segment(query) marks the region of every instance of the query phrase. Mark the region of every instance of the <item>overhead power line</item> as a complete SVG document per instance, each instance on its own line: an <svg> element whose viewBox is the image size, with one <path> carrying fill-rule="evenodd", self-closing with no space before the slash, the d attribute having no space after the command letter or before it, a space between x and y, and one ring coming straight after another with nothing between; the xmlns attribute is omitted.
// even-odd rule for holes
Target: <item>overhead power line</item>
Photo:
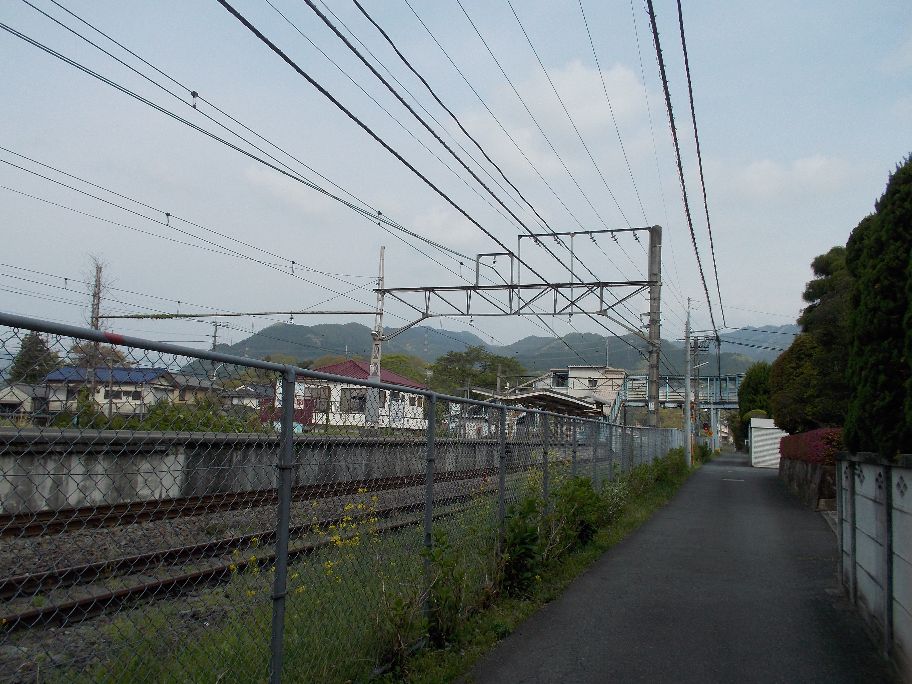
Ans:
<svg viewBox="0 0 912 684"><path fill-rule="evenodd" d="M726 325L724 308L719 281L713 236L709 213L700 142L694 102L690 65L685 35L681 0L677 0L677 7L681 39L691 116L693 125L696 152L706 220L716 286L723 326Z"/></svg>
<svg viewBox="0 0 912 684"><path fill-rule="evenodd" d="M386 230L387 226L425 243L441 251L466 260L469 256L427 238L404 227L361 198L332 180L202 96L103 31L54 0L52 2L80 22L108 40L183 90L193 99L189 102L86 37L34 5L28 0L22 1L52 21L105 54L147 81L196 111L205 118L253 148L283 168L278 168L271 163L193 124L172 112L147 101L130 90L111 83L75 61L58 54L9 27L2 25L4 29L92 76L112 86L213 139L234 149L268 167L336 201ZM197 101L204 103L220 114L252 135L320 178L355 201L349 201L328 191L299 173L267 151L207 113L197 106Z"/></svg>
<svg viewBox="0 0 912 684"><path fill-rule="evenodd" d="M601 69L600 64L587 17L584 8L582 0L578 0L579 6L589 43L600 79L603 91L617 136L619 144L632 185L643 217L644 223L648 223L647 215L638 188L626 150L608 91L604 75Z"/></svg>
<svg viewBox="0 0 912 684"><path fill-rule="evenodd" d="M540 221L551 233L556 233L544 218L511 181L475 138L467 131L459 119L437 94L428 82L414 67L404 55L388 34L364 8L358 0L353 0L358 9L381 34L407 68L419 79L435 100L449 115L456 123L460 130L471 140L484 156L487 161L493 165L503 178L514 190L534 213ZM591 274L593 278L597 278L594 272L579 259L579 264ZM333 29L335 33L341 37L338 31L322 16L325 23ZM563 264L561 260L549 250L548 251L553 257ZM522 222L522 227L531 234L530 229ZM355 51L363 63L367 64L366 60ZM401 97L394 92L397 98L404 103ZM309 5L313 6L310 0L304 0ZM352 50L351 44L346 40L346 44ZM634 315L627 305L623 306ZM393 92L388 83L383 83ZM371 71L376 75L376 71L371 67Z"/></svg>
<svg viewBox="0 0 912 684"><path fill-rule="evenodd" d="M652 0L646 0L652 31L654 44L656 52L672 137L686 218L698 267L700 277L706 298L711 324L718 338L717 326L714 319L713 308L698 247L690 209L685 180L680 149L664 61L660 43L656 17Z"/></svg>
<svg viewBox="0 0 912 684"><path fill-rule="evenodd" d="M217 1L246 28L333 104L352 121L393 156L455 210L473 225L481 231L508 254L514 255L519 263L544 282L547 282L540 273L520 258L487 228L471 215L460 205L381 137L303 69L226 0ZM562 297L572 302L566 294L561 293ZM607 330L603 323L599 322Z"/></svg>
<svg viewBox="0 0 912 684"><path fill-rule="evenodd" d="M227 145L229 148L234 149L259 162L270 168L278 171L284 175L292 179L319 190L331 197L338 199L333 195L320 188L307 179L295 172L285 164L281 162L271 155L236 132L226 127L221 123L209 116L204 114L209 120L214 122L244 142L250 145L284 168L280 168L247 151L242 149L231 143L191 123L182 117L156 104L120 85L112 81L70 59L15 30L1 23L1 27L37 47L71 65L117 89L162 112L200 132L217 141ZM365 214L361 208L342 200L342 202L354 210L369 218L373 221L377 222L379 226L408 245L415 249L426 256L426 253L419 249L396 234L386 229L385 225L389 225L395 227L405 233L416 237L448 254L452 258L461 257L467 260L471 259L466 255L464 255L452 249L426 239L403 228L382 215L382 213L378 211L376 216L369 214ZM163 90L175 97L185 104L190 105L174 93L135 69L99 46L47 14L40 10L37 10L57 23L106 54ZM180 84L175 80L143 59L103 32L95 29L118 45L132 54L145 63L174 82ZM266 140L264 138L242 124L239 124L247 130L250 130L261 139ZM496 341L496 339L488 333L478 330L489 337ZM273 143L266 141L278 150L283 151ZM54 204L42 198L33 197L36 199ZM194 103L198 94L193 91ZM469 322L470 327L478 329L473 323ZM548 330L556 336L556 334L549 326ZM229 115L225 115L234 121L238 121ZM320 302L314 306L324 303L331 300L324 300L324 302ZM83 19L79 20L90 26L92 25L87 23ZM27 0L23 0L28 4L33 7ZM57 205L63 208L69 208L62 205ZM291 158L297 160L291 155L287 155ZM304 166L309 169L306 164L300 163ZM441 263L431 258L437 264ZM194 106L195 111L200 111ZM221 112L218 108L211 105L216 109ZM336 187L337 185L329 181ZM440 332L435 330L435 334ZM348 195L352 194L345 191ZM15 190L11 189L15 192L20 192ZM460 261L460 265L464 262ZM68 11L71 15L73 13ZM174 240L170 238L164 238L169 239Z"/></svg>
<svg viewBox="0 0 912 684"><path fill-rule="evenodd" d="M630 227L631 225L615 195L608 183L600 167L596 161L588 145L582 136L580 131L542 60L518 14L511 0L506 1L536 59L540 66L550 86L568 119L572 127L604 186L625 223Z"/></svg>

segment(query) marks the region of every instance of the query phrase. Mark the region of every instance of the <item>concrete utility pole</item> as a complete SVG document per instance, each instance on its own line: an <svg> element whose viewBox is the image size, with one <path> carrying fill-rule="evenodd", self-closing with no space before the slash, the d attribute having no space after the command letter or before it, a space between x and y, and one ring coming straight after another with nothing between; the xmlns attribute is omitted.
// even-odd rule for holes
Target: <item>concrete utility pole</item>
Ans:
<svg viewBox="0 0 912 684"><path fill-rule="evenodd" d="M650 305L648 338L649 342L649 362L648 393L647 402L648 406L647 425L653 427L658 427L659 401L659 372L661 344L660 327L661 295L661 257L662 227L657 225L649 228L649 268L648 272Z"/></svg>
<svg viewBox="0 0 912 684"><path fill-rule="evenodd" d="M369 379L379 382L381 378L381 361L383 336L384 282L384 260L385 246L381 246L380 251L377 298L374 327L372 331L372 345L369 372ZM366 424L372 426L379 425L380 393L378 388L369 388L368 393L365 412Z"/></svg>
<svg viewBox="0 0 912 684"><path fill-rule="evenodd" d="M691 437L692 433L691 414L691 370L690 307L691 299L687 298L687 311L685 327L685 369L684 404L685 462L689 468L692 464L692 450Z"/></svg>
<svg viewBox="0 0 912 684"><path fill-rule="evenodd" d="M90 321L90 327L96 330L100 330L100 311L102 292L102 277L103 265L97 258L93 257L94 267L94 280L92 294ZM91 372L91 379L90 388L92 401L94 402L97 389L97 367L99 362L100 350L100 346L98 342L93 342L91 358L87 364L87 373Z"/></svg>
<svg viewBox="0 0 912 684"><path fill-rule="evenodd" d="M100 309L102 293L102 276L103 266L101 262L96 259L94 263L94 281L92 295L90 327L96 330L100 330Z"/></svg>

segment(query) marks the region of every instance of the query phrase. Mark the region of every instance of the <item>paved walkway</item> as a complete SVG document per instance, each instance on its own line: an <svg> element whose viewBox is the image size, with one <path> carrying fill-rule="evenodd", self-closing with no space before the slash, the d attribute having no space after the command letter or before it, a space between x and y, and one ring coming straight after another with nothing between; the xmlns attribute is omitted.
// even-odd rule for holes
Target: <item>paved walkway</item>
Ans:
<svg viewBox="0 0 912 684"><path fill-rule="evenodd" d="M839 592L835 575L837 552L835 537L821 516L800 506L781 486L774 471L750 468L742 456L724 456L697 471L667 506L578 578L558 600L548 605L503 642L468 676L474 682L739 682L892 682L860 620Z"/></svg>

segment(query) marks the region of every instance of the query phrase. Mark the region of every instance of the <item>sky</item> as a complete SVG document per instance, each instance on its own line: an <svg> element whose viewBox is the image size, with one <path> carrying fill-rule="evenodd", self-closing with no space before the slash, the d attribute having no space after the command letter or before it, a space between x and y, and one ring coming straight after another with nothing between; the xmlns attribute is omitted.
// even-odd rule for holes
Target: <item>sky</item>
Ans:
<svg viewBox="0 0 912 684"><path fill-rule="evenodd" d="M466 219L213 0L195 2L86 0L8 0L0 6L0 22L242 149L263 156L215 122L241 132L299 175L365 209L360 213L55 58L4 30L0 39L0 310L71 323L87 322L92 255L105 262L104 313L324 310L372 311L380 246L385 246L386 287L463 285L474 279L474 255L514 248L525 227L538 232L663 226L663 338L682 338L687 298L692 298L695 329L794 323L813 257L845 241L882 192L891 169L912 151L912 15L906 2L685 2L684 19L718 278L719 299L700 185L675 2L655 2L697 246L712 305L707 304L684 209L648 15L640 0L634 2L465 0L365 0L361 3L520 193L505 182L350 0L316 3L367 57L515 216L494 200L301 0L234 0L232 4L300 67L485 229ZM617 322L577 316L438 318L428 324L443 330L469 330L491 343L509 343L527 335L626 332ZM645 233L639 244L628 233L575 239L575 280L645 280ZM205 347L211 321L106 320L105 328ZM569 281L569 272L542 248L525 239L522 258L547 281ZM224 318L219 340L233 341L290 316ZM385 325L405 325L416 318L406 305L386 298ZM371 315L298 315L294 323L373 322ZM143 78L38 12L35 7L69 25L142 73ZM60 8L64 6L183 85L176 85ZM635 326L649 303L639 294L617 312ZM377 212L449 252L364 216ZM507 258L482 269L488 279L511 278ZM224 117L225 113L282 149L276 150ZM40 162L102 187L92 187L16 155ZM550 240L551 249L567 264L569 251ZM93 198L13 165L92 193ZM581 6L597 53L596 66Z"/></svg>

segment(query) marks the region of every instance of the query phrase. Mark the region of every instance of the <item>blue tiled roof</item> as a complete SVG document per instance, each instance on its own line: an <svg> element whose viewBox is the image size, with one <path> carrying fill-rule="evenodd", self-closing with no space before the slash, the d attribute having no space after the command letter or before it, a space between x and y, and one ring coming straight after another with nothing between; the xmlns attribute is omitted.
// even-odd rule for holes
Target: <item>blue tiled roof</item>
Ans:
<svg viewBox="0 0 912 684"><path fill-rule="evenodd" d="M138 384L154 382L169 372L166 368L99 367L94 370L96 381L105 383L110 382L121 384ZM76 367L63 367L48 374L45 379L46 382L88 382L91 377L91 369Z"/></svg>

